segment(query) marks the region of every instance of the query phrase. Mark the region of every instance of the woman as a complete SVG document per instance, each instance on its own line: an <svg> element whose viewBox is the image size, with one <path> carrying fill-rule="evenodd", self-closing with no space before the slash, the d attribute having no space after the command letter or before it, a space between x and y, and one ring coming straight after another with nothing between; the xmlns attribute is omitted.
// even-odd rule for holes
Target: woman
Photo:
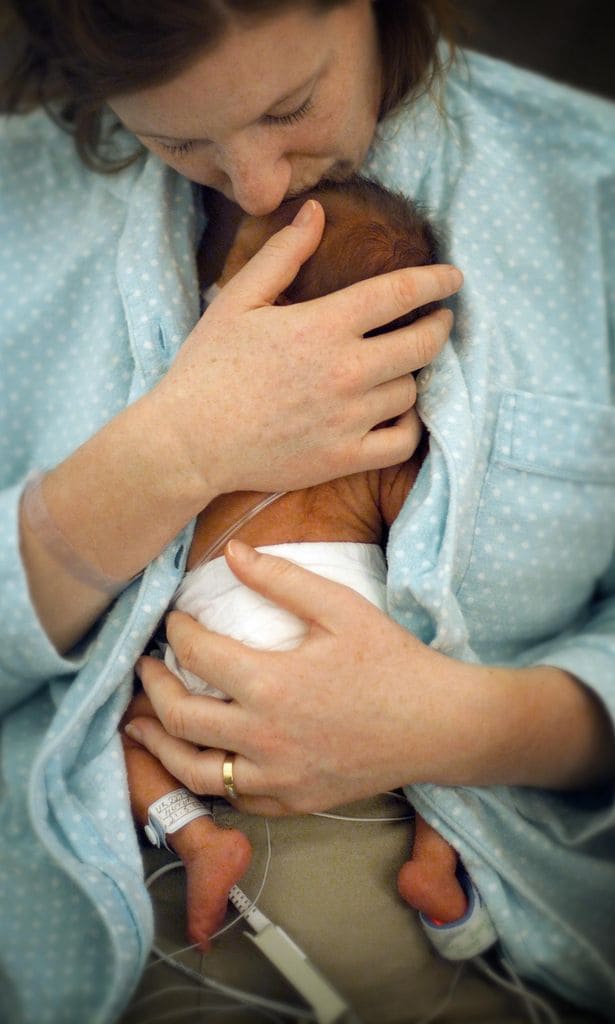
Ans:
<svg viewBox="0 0 615 1024"><path fill-rule="evenodd" d="M16 78L18 94L69 99L82 152L91 154L103 104L153 155L104 180L70 160L69 143L40 113L6 125L7 225L20 263L29 265L25 242L37 236L50 280L27 280L27 339L38 342L27 442L13 445L6 493L6 562L5 744L16 836L35 834L46 881L67 896L56 912L56 928L78 919L98 922L98 948L116 956L100 1014L111 1018L126 998L147 937L147 903L135 880L135 848L117 849L118 818L113 737L137 654L164 608L181 568L194 513L227 489L285 489L406 458L419 437L408 373L433 359L451 325L446 312L379 345L358 348L360 336L405 309L455 292L460 280L451 269L418 269L310 304L275 310L268 305L319 242L323 213L312 205L228 287L194 329L196 289L189 249L202 230L189 181L207 185L205 246L225 248L236 208L263 214L324 176L342 177L358 166L427 203L449 229L451 257L467 275L457 337L421 379L421 415L430 432L430 454L388 543L391 621L333 585L235 544L227 558L238 578L313 624L305 644L282 657L242 650L173 615L167 632L178 659L235 698L229 706L185 695L160 665L145 659L138 670L156 715L133 722L131 732L192 790L225 795L222 764L230 755L238 810L274 814L319 810L404 785L422 814L459 850L483 894L506 951L522 972L582 1004L609 1011L615 1001L606 894L614 892L608 781L613 777L613 414L609 381L608 289L602 260L614 240L605 225L612 191L608 107L476 58L451 73L441 99L446 115L419 93L442 58L433 42L444 4L346 3L271 4L159 5L120 16L93 4L71 18L53 4L22 5L31 41ZM78 983L48 987L63 1009L101 996L86 960ZM20 566L15 515L26 472L50 468L22 505ZM29 1016L27 967L8 956L7 972ZM110 597L148 564L141 584L129 586L106 616ZM120 944L117 925L118 890L129 901ZM10 903L16 950L28 929ZM53 378L38 351L51 343L56 363ZM80 225L65 253L60 246L67 223ZM124 132L113 155L128 158ZM38 210L32 203L33 181L42 190ZM389 113L404 95L415 103ZM393 429L369 429L396 416ZM112 245L111 265L99 253Z"/></svg>

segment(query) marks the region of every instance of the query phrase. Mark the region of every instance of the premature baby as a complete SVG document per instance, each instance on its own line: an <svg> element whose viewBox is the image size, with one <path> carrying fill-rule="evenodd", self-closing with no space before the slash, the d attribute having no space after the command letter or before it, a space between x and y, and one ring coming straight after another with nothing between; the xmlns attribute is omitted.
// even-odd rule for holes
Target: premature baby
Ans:
<svg viewBox="0 0 615 1024"><path fill-rule="evenodd" d="M419 472L427 447L426 435L414 455L403 465L354 475L283 495L239 528L235 536L254 546L263 547L355 589L384 610L386 567L383 551L387 534ZM312 299L374 275L405 267L437 262L435 238L427 221L407 200L357 176L341 184L323 183L310 193L325 208L326 224L323 241L278 302L297 302ZM261 648L286 649L299 642L306 628L301 622L238 583L222 557L202 559L223 535L264 496L250 491L221 495L199 514L188 560L188 572L174 604L210 628ZM166 838L187 868L188 934L204 951L224 916L229 890L246 871L252 854L248 840L239 830L218 828L211 817L197 817ZM411 857L400 869L397 886L403 899L438 923L457 920L465 913L467 900L456 875L457 854L418 814ZM147 826L149 806L180 785L151 754L123 735L133 813L140 825ZM271 215L242 221L218 282L221 288L273 234L292 220L306 196L285 203ZM180 668L168 648L165 661L193 692L222 695ZM425 306L378 330L377 334L406 324L434 308ZM127 713L127 720L138 712L138 697Z"/></svg>

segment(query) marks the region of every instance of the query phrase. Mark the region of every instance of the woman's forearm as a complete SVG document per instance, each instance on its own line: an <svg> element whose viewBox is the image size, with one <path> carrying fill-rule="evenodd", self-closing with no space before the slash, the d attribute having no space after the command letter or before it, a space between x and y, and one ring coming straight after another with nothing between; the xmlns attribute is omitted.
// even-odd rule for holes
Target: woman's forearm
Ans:
<svg viewBox="0 0 615 1024"><path fill-rule="evenodd" d="M147 396L125 410L44 478L44 499L51 521L78 558L98 572L121 581L130 579L147 565L215 494L206 491L202 480L174 449L173 431L166 430L154 396ZM84 635L108 605L112 595L80 582L54 554L53 545L49 545L43 531L38 533L21 510L21 549L33 603L46 634L60 652L67 652Z"/></svg>
<svg viewBox="0 0 615 1024"><path fill-rule="evenodd" d="M458 692L461 702L457 724L449 717L451 756L456 760L456 767L448 766L443 778L426 780L458 785L517 785L556 789L577 789L604 782L615 777L615 738L610 717L595 694L567 672L550 666L538 666L520 669L468 665L459 667L460 676L465 678L465 683Z"/></svg>

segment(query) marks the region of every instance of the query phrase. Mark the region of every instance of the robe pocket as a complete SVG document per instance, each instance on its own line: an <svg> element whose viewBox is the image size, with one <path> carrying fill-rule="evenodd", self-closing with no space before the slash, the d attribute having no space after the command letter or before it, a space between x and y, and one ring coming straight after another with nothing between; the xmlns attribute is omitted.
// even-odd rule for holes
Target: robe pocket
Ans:
<svg viewBox="0 0 615 1024"><path fill-rule="evenodd" d="M502 395L498 414L493 459L502 466L554 478L615 486L615 408L564 399L548 395L539 395L509 390Z"/></svg>
<svg viewBox="0 0 615 1024"><path fill-rule="evenodd" d="M478 646L495 644L513 658L525 647L548 638L568 627L588 603L600 576L605 572L612 557L615 534L615 408L544 395L509 390L501 395L491 456L478 506L471 556L457 596L467 615L471 633Z"/></svg>

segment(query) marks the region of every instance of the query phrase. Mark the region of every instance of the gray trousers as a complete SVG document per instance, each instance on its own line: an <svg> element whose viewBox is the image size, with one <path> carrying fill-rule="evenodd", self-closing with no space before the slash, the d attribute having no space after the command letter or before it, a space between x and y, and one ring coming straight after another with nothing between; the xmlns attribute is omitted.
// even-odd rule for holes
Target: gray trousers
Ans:
<svg viewBox="0 0 615 1024"><path fill-rule="evenodd" d="M414 1024L431 1016L450 992L459 968L435 956L414 913L398 896L395 875L411 849L412 823L352 823L311 816L295 818L268 819L271 841L271 860L258 906L296 941L350 1005L362 1024ZM293 1019L233 1003L160 963L147 969L121 1024L244 1024ZM241 921L214 942L213 950L206 956L194 951L181 954L182 961L198 972L241 989L306 1008L300 997L243 934L251 930ZM465 964L446 1009L436 1018L442 1024L526 1024L528 1019L520 1001ZM183 869L164 875L151 889L156 915L156 943L167 953L186 947ZM240 887L253 899L266 872L267 843L264 819L237 814L222 801L215 801L216 821L243 829L254 847L253 862ZM386 795L341 809L338 813L366 817L408 816L409 809L406 803ZM597 1024L599 1018L547 996L565 1024ZM143 847L146 875L174 858L168 852Z"/></svg>

